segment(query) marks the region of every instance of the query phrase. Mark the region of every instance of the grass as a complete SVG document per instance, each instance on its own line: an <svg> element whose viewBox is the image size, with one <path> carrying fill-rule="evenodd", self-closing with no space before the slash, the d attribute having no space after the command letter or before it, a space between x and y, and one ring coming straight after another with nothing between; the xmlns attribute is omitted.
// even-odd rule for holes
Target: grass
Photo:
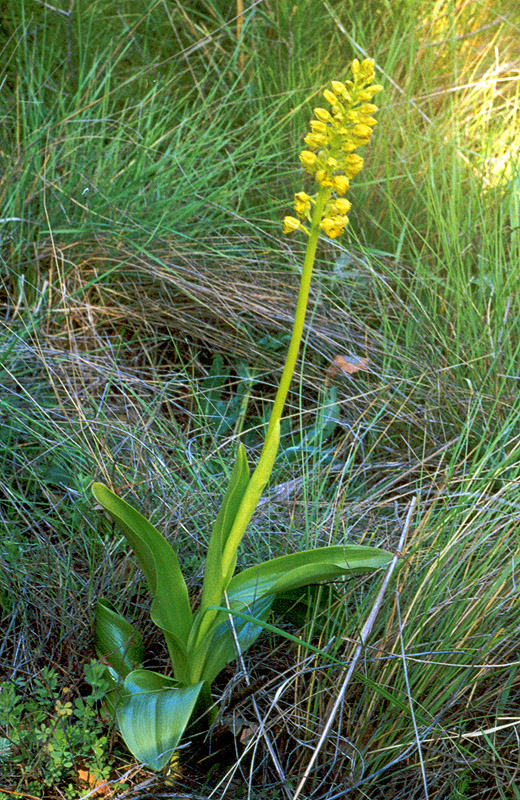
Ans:
<svg viewBox="0 0 520 800"><path fill-rule="evenodd" d="M146 593L121 539L93 507L88 487L94 478L112 483L175 542L193 593L199 589L206 543L238 435L254 459L285 351L304 244L280 236L281 221L303 180L296 160L308 119L327 80L344 77L349 60L365 51L376 59L385 89L366 166L352 189L351 231L338 243L322 242L300 373L289 399L278 467L242 550L241 565L312 545L357 541L396 549L411 498L419 497L401 561L339 715L305 785L303 796L317 798L515 798L518 763L517 522L519 505L518 278L520 222L518 9L515 0L486 4L465 0L408 2L259 2L246 9L238 41L235 7L223 2L45 4L6 0L1 30L0 245L2 292L0 434L1 474L0 602L4 634L0 648L0 790L51 799L94 790L95 773L111 779L114 798L173 797L186 792L206 797L292 797L317 744L348 663L379 587L378 577L318 591L309 620L296 611L284 631L302 636L301 646L268 633L240 666L220 678L223 706L209 767L188 750L175 788L131 763L109 720L76 714L67 747L52 731L63 730L62 689L79 702L92 694L84 673L93 655L90 620L94 599L102 594L140 621L160 667L164 656L154 630L146 627ZM369 358L369 371L324 380L335 356ZM56 685L42 689L42 669L56 671ZM84 744L107 735L103 755ZM67 769L54 772L58 739ZM42 747L27 732L40 724ZM72 743L83 723L83 749Z"/></svg>

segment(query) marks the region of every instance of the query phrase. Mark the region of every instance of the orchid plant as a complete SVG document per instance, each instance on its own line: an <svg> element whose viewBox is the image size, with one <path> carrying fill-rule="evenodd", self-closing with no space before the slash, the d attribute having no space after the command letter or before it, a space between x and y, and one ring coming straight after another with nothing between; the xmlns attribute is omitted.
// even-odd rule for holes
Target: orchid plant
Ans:
<svg viewBox="0 0 520 800"><path fill-rule="evenodd" d="M368 142L376 121L372 115L378 109L371 100L382 87L374 83L374 62L368 58L360 63L357 59L352 62L352 80L334 82L322 93L331 109L316 107L300 158L305 171L313 176L318 189L313 196L301 191L295 195L294 208L296 215L284 218L284 233L301 230L308 238L291 341L258 462L251 475L244 446L239 444L230 480L212 530L206 558L201 599L197 609L192 608L178 558L168 541L145 517L102 483L93 483L94 497L121 529L143 571L152 596L151 619L163 631L171 662L171 674L166 675L144 668L144 642L133 626L104 599L97 602L94 642L110 683L109 704L115 714L122 735L133 756L153 769L161 769L169 762L189 724L195 719L211 721L211 683L224 667L253 644L263 630L276 595L304 586L382 567L390 561L391 555L381 549L352 544L325 547L285 555L236 573L237 551L273 469L279 443L281 417L298 356L303 331L311 277L320 232L333 239L342 234L348 222L349 201L345 197L351 179L362 169L363 159L354 151Z"/></svg>

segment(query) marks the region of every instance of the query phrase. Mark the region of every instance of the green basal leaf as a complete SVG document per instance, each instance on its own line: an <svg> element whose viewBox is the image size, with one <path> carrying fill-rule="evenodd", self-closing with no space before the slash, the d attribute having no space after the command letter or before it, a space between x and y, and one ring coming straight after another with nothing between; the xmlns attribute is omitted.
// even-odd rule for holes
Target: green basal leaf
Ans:
<svg viewBox="0 0 520 800"><path fill-rule="evenodd" d="M163 536L144 516L101 483L93 483L92 490L95 498L119 526L134 551L145 576L154 599L153 620L162 629L171 632L171 641L174 646L175 641L187 642L192 620L192 614L189 602L187 588L175 552ZM180 659L181 655L177 654L176 658Z"/></svg>
<svg viewBox="0 0 520 800"><path fill-rule="evenodd" d="M287 555L265 562L245 570L233 577L227 590L229 603L234 607L246 606L263 597L310 584L372 570L386 566L394 556L381 549L360 545L346 545L320 548Z"/></svg>
<svg viewBox="0 0 520 800"><path fill-rule="evenodd" d="M127 675L141 665L144 658L144 648L141 636L126 619L122 616L105 600L99 600L96 606L94 630L95 647L99 658L108 663L120 679L124 679Z"/></svg>
<svg viewBox="0 0 520 800"><path fill-rule="evenodd" d="M182 686L172 678L144 669L139 669L130 673L125 679L116 706L116 716L121 733L127 746L137 760L156 770L160 770L168 763L188 725L204 682L188 686Z"/></svg>

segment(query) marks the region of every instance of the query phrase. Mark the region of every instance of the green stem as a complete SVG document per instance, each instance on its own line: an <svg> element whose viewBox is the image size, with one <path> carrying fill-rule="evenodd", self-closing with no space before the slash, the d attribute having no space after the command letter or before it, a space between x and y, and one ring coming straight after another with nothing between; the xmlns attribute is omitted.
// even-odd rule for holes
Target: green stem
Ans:
<svg viewBox="0 0 520 800"><path fill-rule="evenodd" d="M308 242L302 272L292 334L282 375L271 413L264 443L265 448L276 422L280 420L294 372L300 347L304 326L311 280L320 228L319 226L323 215L323 211L331 193L330 189L321 187L317 196L311 223Z"/></svg>

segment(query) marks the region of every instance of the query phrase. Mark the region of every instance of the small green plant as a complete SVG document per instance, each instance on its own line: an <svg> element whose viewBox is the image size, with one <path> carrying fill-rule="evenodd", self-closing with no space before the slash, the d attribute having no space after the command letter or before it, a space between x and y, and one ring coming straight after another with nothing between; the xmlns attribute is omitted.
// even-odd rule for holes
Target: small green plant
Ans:
<svg viewBox="0 0 520 800"><path fill-rule="evenodd" d="M363 159L353 151L368 142L375 120L371 114L377 109L370 100L382 88L374 83L374 62L367 59L360 64L357 58L352 65L353 81L332 81L332 89L323 93L332 110L316 108L300 159L306 171L314 177L319 189L314 197L302 192L296 193L294 206L297 217L285 217L284 233L302 229L308 239L292 333L285 365L268 424L263 447L255 470L250 474L244 445L240 444L229 483L209 541L200 606L193 612L176 553L147 519L103 484L93 483L92 494L122 530L144 573L153 598L151 618L164 634L172 664L172 675L165 675L143 668L144 648L140 635L106 600L97 603L95 626L96 647L112 686L109 701L126 744L137 759L158 770L169 762L190 720L211 721L211 683L224 667L252 645L262 630L277 595L316 582L383 567L392 557L384 550L358 545L331 546L282 556L234 574L238 548L270 476L278 450L281 416L299 353L318 238L321 231L333 239L342 234L348 222L349 201L344 198L350 179L362 169Z"/></svg>
<svg viewBox="0 0 520 800"><path fill-rule="evenodd" d="M59 786L66 797L78 798L77 778L80 765L97 780L109 778L111 767L107 754L108 747L103 725L96 706L110 687L103 667L97 661L85 667L85 679L92 687L92 693L85 697L77 696L68 688L60 689L58 672L45 667L31 687L21 680L0 682L0 780L4 785L11 777L16 784L22 780L31 791L43 786L55 788Z"/></svg>

